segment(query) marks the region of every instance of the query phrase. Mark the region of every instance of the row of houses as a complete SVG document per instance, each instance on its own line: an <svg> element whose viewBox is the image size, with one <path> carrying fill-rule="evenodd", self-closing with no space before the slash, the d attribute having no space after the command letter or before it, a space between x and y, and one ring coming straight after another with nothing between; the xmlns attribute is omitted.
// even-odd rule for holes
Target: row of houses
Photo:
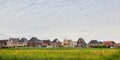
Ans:
<svg viewBox="0 0 120 60"><path fill-rule="evenodd" d="M16 38L8 38L10 39L0 40L0 47L5 47L3 48L8 47L18 47L27 46L28 44L28 40L25 38L20 38L22 39Z"/></svg>
<svg viewBox="0 0 120 60"><path fill-rule="evenodd" d="M18 47L49 47L47 48L54 47L67 47L65 48L69 47L73 47L86 48L90 47L91 48L102 46L110 48L116 47L120 47L120 44L118 43L113 42L115 41L105 41L101 42L97 40L92 40L87 44L83 38L79 38L78 41L74 41L70 39L64 39L62 43L60 40L56 39L55 39L52 41L48 39L49 40L41 40L36 37L33 37L29 40L25 38L20 38L22 39L16 38L11 38L4 40L0 40L0 48L15 47L13 48Z"/></svg>

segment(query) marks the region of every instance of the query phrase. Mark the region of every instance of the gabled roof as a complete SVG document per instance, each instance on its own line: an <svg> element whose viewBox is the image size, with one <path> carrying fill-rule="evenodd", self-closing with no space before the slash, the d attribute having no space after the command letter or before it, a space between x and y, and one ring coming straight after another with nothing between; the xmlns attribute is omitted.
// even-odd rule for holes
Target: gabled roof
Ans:
<svg viewBox="0 0 120 60"><path fill-rule="evenodd" d="M24 41L28 41L28 39L27 38L23 38L20 40Z"/></svg>
<svg viewBox="0 0 120 60"><path fill-rule="evenodd" d="M104 41L103 44L107 45L114 44L116 43L113 41Z"/></svg>
<svg viewBox="0 0 120 60"><path fill-rule="evenodd" d="M35 37L33 37L28 41L30 42L41 43L42 43L42 41Z"/></svg>
<svg viewBox="0 0 120 60"><path fill-rule="evenodd" d="M87 44L95 44L93 43L97 44L99 42L96 40L92 40Z"/></svg>
<svg viewBox="0 0 120 60"><path fill-rule="evenodd" d="M86 43L83 38L78 38L80 39L76 42L78 43L82 43L86 44Z"/></svg>
<svg viewBox="0 0 120 60"><path fill-rule="evenodd" d="M9 38L9 40L11 40L15 43L17 43L19 40L19 38Z"/></svg>
<svg viewBox="0 0 120 60"><path fill-rule="evenodd" d="M57 39L55 39L51 42L58 43L62 43Z"/></svg>
<svg viewBox="0 0 120 60"><path fill-rule="evenodd" d="M52 43L49 39L47 40L42 40L42 44L46 44L50 45Z"/></svg>
<svg viewBox="0 0 120 60"><path fill-rule="evenodd" d="M39 39L37 37L33 37L28 41L37 41Z"/></svg>
<svg viewBox="0 0 120 60"><path fill-rule="evenodd" d="M41 40L44 42L51 42L49 39L47 40Z"/></svg>

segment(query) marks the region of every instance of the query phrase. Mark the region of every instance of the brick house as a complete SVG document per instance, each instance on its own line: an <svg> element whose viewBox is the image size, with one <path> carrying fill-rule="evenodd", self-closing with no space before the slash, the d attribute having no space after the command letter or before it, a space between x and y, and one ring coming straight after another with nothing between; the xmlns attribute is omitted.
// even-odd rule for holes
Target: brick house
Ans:
<svg viewBox="0 0 120 60"><path fill-rule="evenodd" d="M113 41L103 41L103 43L106 47L111 48L113 48L116 43Z"/></svg>
<svg viewBox="0 0 120 60"><path fill-rule="evenodd" d="M61 42L57 39L55 39L51 42L51 46L56 47L60 47L61 46Z"/></svg>
<svg viewBox="0 0 120 60"><path fill-rule="evenodd" d="M8 40L0 40L0 48L4 48L8 47L7 44Z"/></svg>
<svg viewBox="0 0 120 60"><path fill-rule="evenodd" d="M47 40L42 40L42 47L44 47L51 46L51 42L52 43L49 39Z"/></svg>
<svg viewBox="0 0 120 60"><path fill-rule="evenodd" d="M43 42L36 37L32 37L28 42L28 46L31 47L41 47L42 43Z"/></svg>
<svg viewBox="0 0 120 60"><path fill-rule="evenodd" d="M115 48L120 48L120 43L117 43L115 44L114 45Z"/></svg>

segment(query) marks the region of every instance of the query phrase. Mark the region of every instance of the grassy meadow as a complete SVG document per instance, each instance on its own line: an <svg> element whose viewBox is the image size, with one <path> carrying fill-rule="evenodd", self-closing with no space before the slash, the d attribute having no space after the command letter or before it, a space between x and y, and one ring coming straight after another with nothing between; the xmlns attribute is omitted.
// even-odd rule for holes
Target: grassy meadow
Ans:
<svg viewBox="0 0 120 60"><path fill-rule="evenodd" d="M0 49L0 60L119 60L120 58L120 49L116 49L100 48L10 48L6 49Z"/></svg>

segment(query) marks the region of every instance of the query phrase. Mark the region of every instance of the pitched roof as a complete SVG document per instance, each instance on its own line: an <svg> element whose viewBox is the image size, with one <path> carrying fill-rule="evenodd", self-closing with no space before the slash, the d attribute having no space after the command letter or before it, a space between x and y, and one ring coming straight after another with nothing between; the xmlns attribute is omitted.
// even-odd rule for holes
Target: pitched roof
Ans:
<svg viewBox="0 0 120 60"><path fill-rule="evenodd" d="M19 40L24 41L28 41L28 39L26 38L22 38Z"/></svg>
<svg viewBox="0 0 120 60"><path fill-rule="evenodd" d="M49 39L47 40L42 40L42 43L45 44L46 44L46 43L50 45L52 43Z"/></svg>
<svg viewBox="0 0 120 60"><path fill-rule="evenodd" d="M86 43L83 38L78 38L80 39L76 42L78 43L82 43L86 44Z"/></svg>
<svg viewBox="0 0 120 60"><path fill-rule="evenodd" d="M55 39L51 42L58 43L62 43L57 39Z"/></svg>
<svg viewBox="0 0 120 60"><path fill-rule="evenodd" d="M35 37L33 37L28 41L30 42L41 43L43 42L39 39Z"/></svg>
<svg viewBox="0 0 120 60"><path fill-rule="evenodd" d="M98 43L98 41L96 40L91 40L88 44Z"/></svg>
<svg viewBox="0 0 120 60"><path fill-rule="evenodd" d="M115 44L115 42L113 41L104 41L103 44L108 45Z"/></svg>
<svg viewBox="0 0 120 60"><path fill-rule="evenodd" d="M16 43L19 41L19 38L9 38L9 40L11 40Z"/></svg>
<svg viewBox="0 0 120 60"><path fill-rule="evenodd" d="M35 41L39 39L37 37L33 37L28 41Z"/></svg>

